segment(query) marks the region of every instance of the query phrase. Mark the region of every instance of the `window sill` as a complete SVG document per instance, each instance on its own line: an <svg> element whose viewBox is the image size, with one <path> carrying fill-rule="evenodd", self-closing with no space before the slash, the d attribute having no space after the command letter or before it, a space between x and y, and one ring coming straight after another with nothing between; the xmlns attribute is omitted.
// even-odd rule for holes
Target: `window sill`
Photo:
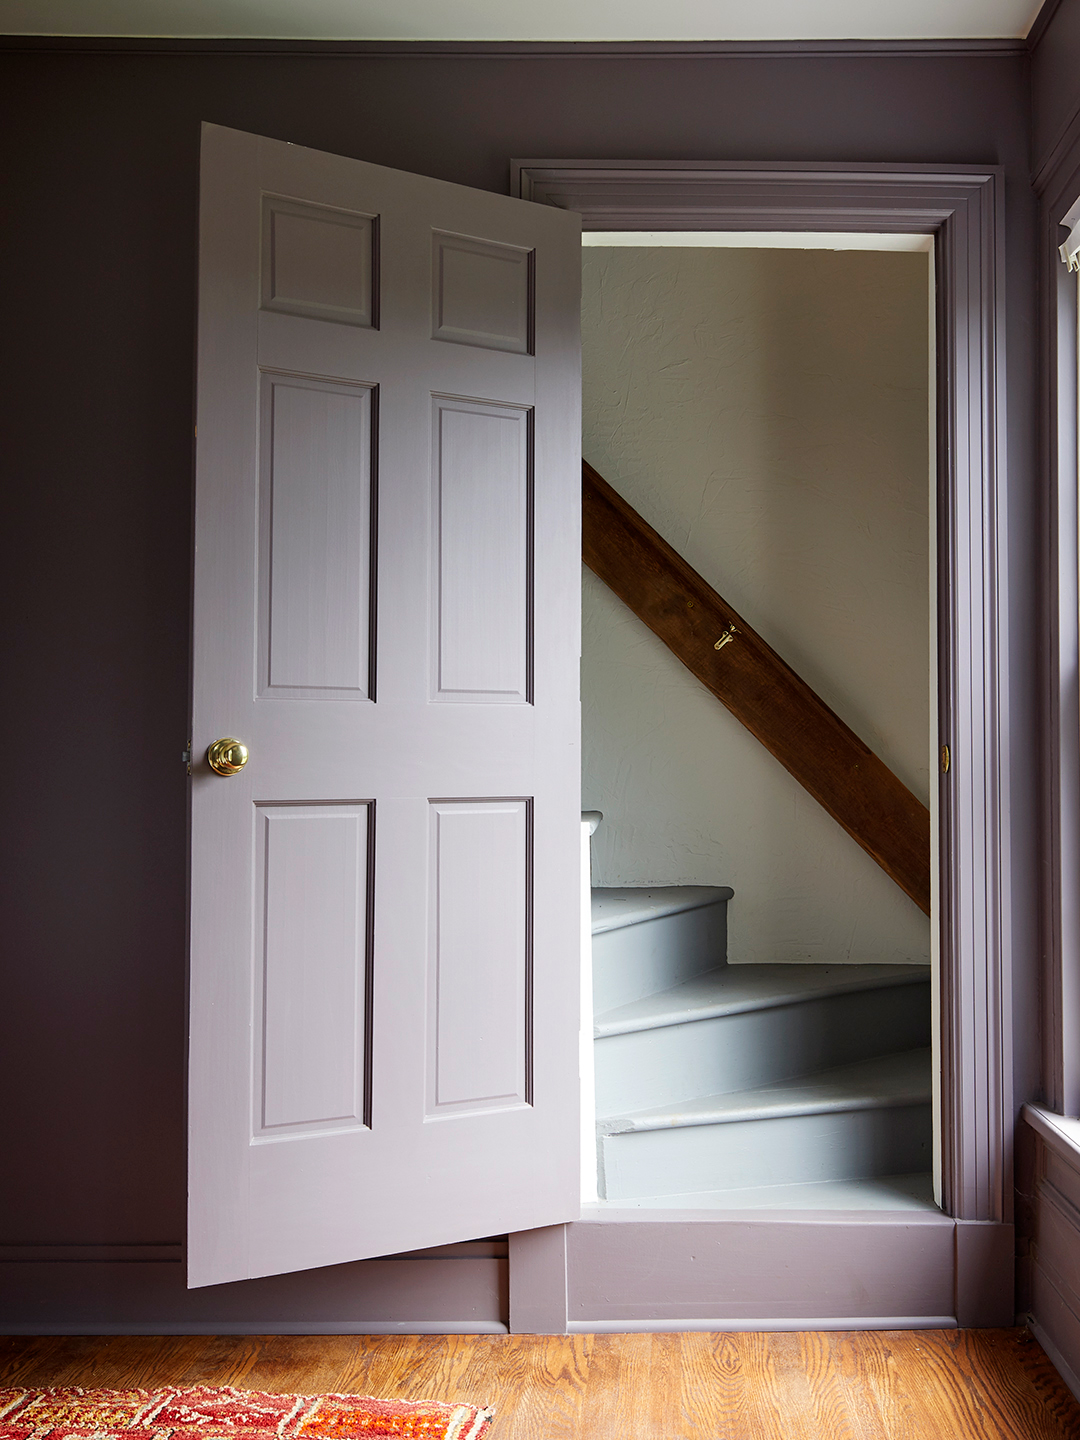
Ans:
<svg viewBox="0 0 1080 1440"><path fill-rule="evenodd" d="M1023 1105L1021 1113L1023 1119L1064 1162L1080 1172L1080 1119L1063 1117L1034 1104Z"/></svg>

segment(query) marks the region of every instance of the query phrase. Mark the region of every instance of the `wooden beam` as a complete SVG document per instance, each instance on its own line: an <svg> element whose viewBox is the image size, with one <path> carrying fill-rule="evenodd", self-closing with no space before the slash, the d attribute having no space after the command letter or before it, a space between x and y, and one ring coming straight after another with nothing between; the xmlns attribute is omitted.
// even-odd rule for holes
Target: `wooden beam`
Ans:
<svg viewBox="0 0 1080 1440"><path fill-rule="evenodd" d="M930 818L928 809L708 583L585 461L583 465L583 558L587 564L779 761L926 914L930 913Z"/></svg>

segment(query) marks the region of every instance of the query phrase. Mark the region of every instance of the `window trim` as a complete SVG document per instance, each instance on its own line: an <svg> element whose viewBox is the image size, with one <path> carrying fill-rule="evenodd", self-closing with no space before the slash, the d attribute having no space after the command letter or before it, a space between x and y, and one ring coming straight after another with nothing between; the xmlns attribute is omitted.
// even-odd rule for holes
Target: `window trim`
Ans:
<svg viewBox="0 0 1080 1440"><path fill-rule="evenodd" d="M1080 1116L1080 570L1078 440L1080 420L1077 276L1062 263L1058 249L1064 237L1061 222L1080 192L1080 164L1075 163L1043 198L1045 374L1043 428L1043 470L1046 477L1047 515L1045 535L1043 615L1046 652L1043 778L1045 814L1043 920L1044 998L1043 1088L1049 1109L1061 1116Z"/></svg>

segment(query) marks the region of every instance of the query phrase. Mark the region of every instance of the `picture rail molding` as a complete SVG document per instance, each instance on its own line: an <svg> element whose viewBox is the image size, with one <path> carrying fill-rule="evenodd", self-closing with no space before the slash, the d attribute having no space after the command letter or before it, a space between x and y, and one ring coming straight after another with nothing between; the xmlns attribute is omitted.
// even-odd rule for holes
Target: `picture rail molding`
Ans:
<svg viewBox="0 0 1080 1440"><path fill-rule="evenodd" d="M938 717L940 741L951 749L948 773L939 777L938 923L940 948L942 1205L947 1214L964 1221L1010 1221L1012 1124L1009 684L1004 385L1004 179L1000 167L567 160L512 161L512 194L581 213L584 231L809 231L931 234L934 238L937 323L937 451Z"/></svg>

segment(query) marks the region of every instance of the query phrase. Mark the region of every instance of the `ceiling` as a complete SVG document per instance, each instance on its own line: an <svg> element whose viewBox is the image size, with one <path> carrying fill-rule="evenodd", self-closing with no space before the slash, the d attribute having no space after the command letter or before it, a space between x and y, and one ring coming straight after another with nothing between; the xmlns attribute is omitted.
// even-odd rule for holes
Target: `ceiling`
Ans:
<svg viewBox="0 0 1080 1440"><path fill-rule="evenodd" d="M383 40L620 41L817 40L858 39L875 40L1018 38L1026 36L1042 0L0 0L0 34L45 35Z"/></svg>

